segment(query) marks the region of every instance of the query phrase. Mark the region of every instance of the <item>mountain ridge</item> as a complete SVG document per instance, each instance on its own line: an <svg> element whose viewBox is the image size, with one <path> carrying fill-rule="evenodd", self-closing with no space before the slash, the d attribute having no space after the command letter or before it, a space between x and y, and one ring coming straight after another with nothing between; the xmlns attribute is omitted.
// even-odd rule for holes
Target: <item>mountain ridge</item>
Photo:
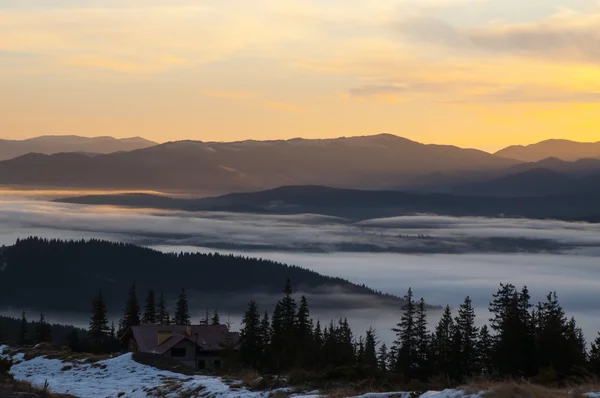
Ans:
<svg viewBox="0 0 600 398"><path fill-rule="evenodd" d="M0 139L0 160L7 160L15 158L31 153L39 153L49 155L59 153L78 152L99 154L104 154L121 151L129 151L145 147L156 145L157 143L141 137L133 137L120 139L108 136L90 137L86 137L74 135L44 135L21 140L14 140Z"/></svg>
<svg viewBox="0 0 600 398"><path fill-rule="evenodd" d="M422 193L391 191L376 191L334 188L321 186L286 186L257 192L235 193L213 197L194 199L185 199L146 194L110 195L93 195L58 199L54 202L90 205L107 205L140 208L154 208L166 210L187 211L261 213L285 215L309 213L358 220L420 214L434 214L452 216L508 217L542 219L550 218L571 221L586 221L588 217L597 215L600 201L600 189L593 192L545 196L541 197L502 197L470 196L447 193Z"/></svg>
<svg viewBox="0 0 600 398"><path fill-rule="evenodd" d="M528 145L513 145L502 149L494 153L495 155L525 162L536 162L547 158L552 157L567 161L574 161L585 158L600 158L600 141L596 142L581 142L563 139L551 139Z"/></svg>
<svg viewBox="0 0 600 398"><path fill-rule="evenodd" d="M345 188L382 189L405 184L413 178L439 171L454 172L497 171L520 163L513 160L501 158L479 150L458 148L454 146L428 145L388 134L380 135L321 140L247 141L232 143L206 143L199 141L183 141L169 142L127 152L75 157L63 154L11 159L0 162L0 184L30 186L63 186L85 188L112 188L225 193L238 190L262 190L284 185L324 185Z"/></svg>

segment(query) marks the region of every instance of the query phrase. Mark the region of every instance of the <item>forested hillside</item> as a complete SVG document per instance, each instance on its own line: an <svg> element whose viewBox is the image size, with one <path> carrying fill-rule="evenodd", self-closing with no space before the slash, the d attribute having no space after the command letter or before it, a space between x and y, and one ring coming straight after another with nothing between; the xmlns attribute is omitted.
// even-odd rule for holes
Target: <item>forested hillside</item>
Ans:
<svg viewBox="0 0 600 398"><path fill-rule="evenodd" d="M88 311L90 300L100 290L106 293L105 298L110 309L119 310L132 281L142 291L159 286L166 298L174 298L183 287L189 292L192 303L211 295L224 296L222 304L238 308L247 298L247 294L268 295L280 292L282 281L292 278L296 290L314 293L333 301L341 293L369 296L375 300L357 300L359 305L371 305L375 302L397 305L400 300L351 283L343 279L324 276L309 270L265 260L230 255L178 253L165 253L129 244L95 240L68 241L27 238L2 249L2 262L6 265L0 275L0 305L16 308L28 306L41 310L65 310ZM244 301L235 301L235 296Z"/></svg>

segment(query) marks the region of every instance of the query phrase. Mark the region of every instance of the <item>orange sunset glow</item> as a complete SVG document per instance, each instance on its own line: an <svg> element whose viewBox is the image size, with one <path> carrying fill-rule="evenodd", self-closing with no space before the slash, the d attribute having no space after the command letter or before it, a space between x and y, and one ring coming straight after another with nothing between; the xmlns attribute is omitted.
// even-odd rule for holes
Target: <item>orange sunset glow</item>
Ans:
<svg viewBox="0 0 600 398"><path fill-rule="evenodd" d="M390 133L426 143L439 143L493 150L512 144L526 144L554 137L590 142L600 140L600 3L596 0L311 0L20 0L0 0L0 129L4 138L23 139L39 135L140 136L159 142L175 140L228 141L251 139L315 138Z"/></svg>

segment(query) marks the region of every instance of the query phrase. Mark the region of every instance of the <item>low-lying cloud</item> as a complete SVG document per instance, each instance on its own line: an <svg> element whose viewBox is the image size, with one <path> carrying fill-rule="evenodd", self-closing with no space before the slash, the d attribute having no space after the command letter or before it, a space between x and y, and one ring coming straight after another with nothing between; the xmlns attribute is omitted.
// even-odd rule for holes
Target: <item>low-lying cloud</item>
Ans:
<svg viewBox="0 0 600 398"><path fill-rule="evenodd" d="M357 223L345 219L316 215L262 215L235 213L181 212L124 209L104 206L91 206L22 200L6 200L0 202L0 244L11 244L19 237L34 235L68 238L101 238L122 240L145 245L167 245L211 247L217 249L316 252L361 252L442 253L497 252L571 252L577 250L600 251L600 225L547 220L499 219L468 217L463 218L426 215L369 220Z"/></svg>

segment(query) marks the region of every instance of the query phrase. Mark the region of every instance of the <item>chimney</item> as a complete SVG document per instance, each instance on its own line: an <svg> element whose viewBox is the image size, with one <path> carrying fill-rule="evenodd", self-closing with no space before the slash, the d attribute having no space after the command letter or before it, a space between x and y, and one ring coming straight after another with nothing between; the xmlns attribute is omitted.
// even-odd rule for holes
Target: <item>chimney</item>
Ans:
<svg viewBox="0 0 600 398"><path fill-rule="evenodd" d="M186 326L185 330L186 336L190 337L191 335L191 326L187 325L189 326Z"/></svg>

